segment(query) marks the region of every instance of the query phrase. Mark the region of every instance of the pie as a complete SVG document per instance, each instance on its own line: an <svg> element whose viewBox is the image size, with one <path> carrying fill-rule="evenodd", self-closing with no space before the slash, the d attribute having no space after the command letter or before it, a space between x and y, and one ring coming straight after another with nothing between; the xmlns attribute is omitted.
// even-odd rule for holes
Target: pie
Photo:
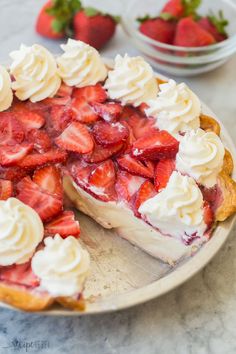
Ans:
<svg viewBox="0 0 236 354"><path fill-rule="evenodd" d="M226 150L220 138L220 125L215 119L204 114L199 99L184 83L178 85L174 80L163 81L155 76L150 66L141 57L117 56L113 68L106 67L96 50L80 41L70 40L62 47L64 53L56 58L44 47L37 45L30 47L22 46L10 55L12 60L9 70L1 66L0 71L2 85L0 89L0 226L1 230L0 267L0 300L18 308L29 311L39 311L57 303L75 310L84 310L83 290L90 264L89 255L79 242L80 227L70 203L106 228L114 229L116 233L155 257L172 265L184 258L193 254L210 238L217 223L225 220L236 212L236 185L231 176L233 171L233 160L230 152Z"/></svg>

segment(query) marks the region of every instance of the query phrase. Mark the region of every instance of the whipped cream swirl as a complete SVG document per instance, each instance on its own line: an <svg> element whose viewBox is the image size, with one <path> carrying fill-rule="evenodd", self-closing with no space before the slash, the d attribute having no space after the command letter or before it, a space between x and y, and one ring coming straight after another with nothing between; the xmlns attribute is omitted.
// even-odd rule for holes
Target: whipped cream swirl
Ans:
<svg viewBox="0 0 236 354"><path fill-rule="evenodd" d="M10 69L10 71L13 76L15 81L12 83L12 87L18 99L23 101L29 99L33 102L37 102L49 97L53 97L59 89L61 82L58 72L56 61L52 54L47 49L42 46L36 44L28 48L26 45L21 45L20 49L11 53L10 56L13 60Z"/></svg>
<svg viewBox="0 0 236 354"><path fill-rule="evenodd" d="M74 237L70 236L65 239L61 238L61 236L57 234L54 238L48 236L45 240L45 248L35 253L32 259L32 270L41 281L40 283L42 288L47 291L53 296L72 296L76 295L82 291L85 280L87 276L90 264L90 258L88 252L82 248L78 240Z"/></svg>
<svg viewBox="0 0 236 354"><path fill-rule="evenodd" d="M64 82L69 86L83 87L90 85L94 85L101 81L105 80L107 76L107 70L97 50L81 41L69 39L67 43L68 44L60 45L64 52L57 60L58 65L59 69L59 73Z"/></svg>
<svg viewBox="0 0 236 354"><path fill-rule="evenodd" d="M200 121L201 105L200 101L196 95L191 91L185 83L178 84L173 80L169 80L169 82L164 84L160 84L160 91L157 98L148 102L149 108L145 110L146 115L156 118L156 126L161 130L166 130L173 135L177 137L179 136L179 134L190 130L200 128Z"/></svg>
<svg viewBox="0 0 236 354"><path fill-rule="evenodd" d="M167 185L161 192L154 197L141 204L139 211L147 220L152 225L160 230L164 234L172 236L179 239L184 239L188 236L203 236L206 226L203 219L203 199L202 194L195 181L191 177L183 176L177 172L173 172Z"/></svg>
<svg viewBox="0 0 236 354"><path fill-rule="evenodd" d="M109 71L107 80L105 84L105 88L107 89L109 97L112 99L120 101L123 105L130 104L134 106L139 106L141 103L146 102L155 98L158 92L158 86L157 81L154 76L151 66L140 57L130 57L126 54L123 58L118 54L115 59L115 65L113 70Z"/></svg>
<svg viewBox="0 0 236 354"><path fill-rule="evenodd" d="M222 168L224 159L225 151L224 147L219 137L213 132L206 132L201 129L196 130L198 131L193 131L186 133L184 137L180 140L179 151L176 157L176 167L179 171L192 177L199 183L203 185L208 188L212 187L216 184L218 175Z"/></svg>
<svg viewBox="0 0 236 354"><path fill-rule="evenodd" d="M0 65L0 111L2 111L6 110L11 106L13 99L13 93L11 87L11 79L9 74L5 67L4 67Z"/></svg>
<svg viewBox="0 0 236 354"><path fill-rule="evenodd" d="M43 224L37 213L30 207L15 198L10 198L6 201L0 201L0 252L0 266L6 266L16 264L21 264L27 262L32 256L36 248L43 238L44 232Z"/></svg>

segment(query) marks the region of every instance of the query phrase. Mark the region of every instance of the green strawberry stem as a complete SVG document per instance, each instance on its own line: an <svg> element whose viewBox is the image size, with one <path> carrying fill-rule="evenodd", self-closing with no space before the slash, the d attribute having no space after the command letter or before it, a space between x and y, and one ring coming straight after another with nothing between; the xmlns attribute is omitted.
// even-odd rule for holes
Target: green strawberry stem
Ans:
<svg viewBox="0 0 236 354"><path fill-rule="evenodd" d="M52 24L53 30L58 33L64 32L68 35L72 35L73 30L72 29L72 24L73 18L76 12L80 11L82 8L81 1L79 0L52 0L52 7L50 7L47 11L47 13L55 18L55 19Z"/></svg>
<svg viewBox="0 0 236 354"><path fill-rule="evenodd" d="M118 23L120 22L120 16L118 16L110 15L109 13L105 13L95 8L91 7L85 7L84 9L83 7L84 13L85 11L86 16L91 17L98 15L108 16L112 17L115 22Z"/></svg>
<svg viewBox="0 0 236 354"><path fill-rule="evenodd" d="M52 0L52 6L46 10L48 14L55 18L52 24L53 30L58 33L63 32L69 36L73 36L73 19L76 13L83 10L88 17L95 16L99 14L106 16L110 16L109 14L105 14L98 10L92 7L88 7L84 8L80 0ZM119 22L120 18L117 16L111 16L115 22Z"/></svg>
<svg viewBox="0 0 236 354"><path fill-rule="evenodd" d="M201 4L201 0L182 0L182 3L184 7L184 17L194 15L196 14L196 10L198 9Z"/></svg>
<svg viewBox="0 0 236 354"><path fill-rule="evenodd" d="M211 11L210 12L208 16L208 18L211 22L216 28L219 33L223 35L227 35L227 31L226 31L225 27L227 27L229 23L224 17L223 11L219 9L218 16Z"/></svg>

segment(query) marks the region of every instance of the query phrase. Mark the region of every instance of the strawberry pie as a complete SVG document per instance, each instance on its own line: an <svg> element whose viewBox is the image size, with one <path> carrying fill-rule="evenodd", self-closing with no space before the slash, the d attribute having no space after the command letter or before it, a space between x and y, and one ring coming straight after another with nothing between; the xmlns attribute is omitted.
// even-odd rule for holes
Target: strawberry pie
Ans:
<svg viewBox="0 0 236 354"><path fill-rule="evenodd" d="M91 217L105 228L112 229L120 236L157 258L172 265L184 258L193 255L211 236L217 222L225 220L236 211L236 185L232 178L233 162L230 152L226 150L220 138L220 126L214 119L203 114L199 99L184 83L178 84L172 80L164 82L156 77L148 63L140 57L116 56L113 68L105 65L97 50L79 41L70 40L62 47L63 53L56 58L46 49L40 45L24 46L11 54L12 62L8 70L1 65L0 110L0 222L1 233L0 266L0 300L22 309L30 311L42 310L56 303L77 310L84 309L83 290L90 266L89 254L79 242L80 226L69 203L65 201L69 198L78 209Z"/></svg>

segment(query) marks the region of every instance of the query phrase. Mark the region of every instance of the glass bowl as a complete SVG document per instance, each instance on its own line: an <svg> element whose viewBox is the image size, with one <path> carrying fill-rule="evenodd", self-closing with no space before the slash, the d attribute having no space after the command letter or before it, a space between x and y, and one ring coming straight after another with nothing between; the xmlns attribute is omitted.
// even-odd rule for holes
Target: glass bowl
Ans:
<svg viewBox="0 0 236 354"><path fill-rule="evenodd" d="M229 25L227 29L229 35L228 39L213 45L202 47L183 47L165 44L147 37L138 30L139 24L136 20L138 17L142 17L147 14L153 17L158 15L163 7L167 0L147 0L143 1L137 0L129 0L124 8L121 22L124 30L135 47L141 51L144 57L158 70L172 75L181 76L193 76L210 71L218 67L227 61L236 51L236 2L233 0L202 0L202 4L197 12L205 16L211 9L217 14L219 10L223 10L225 18L229 20Z"/></svg>

